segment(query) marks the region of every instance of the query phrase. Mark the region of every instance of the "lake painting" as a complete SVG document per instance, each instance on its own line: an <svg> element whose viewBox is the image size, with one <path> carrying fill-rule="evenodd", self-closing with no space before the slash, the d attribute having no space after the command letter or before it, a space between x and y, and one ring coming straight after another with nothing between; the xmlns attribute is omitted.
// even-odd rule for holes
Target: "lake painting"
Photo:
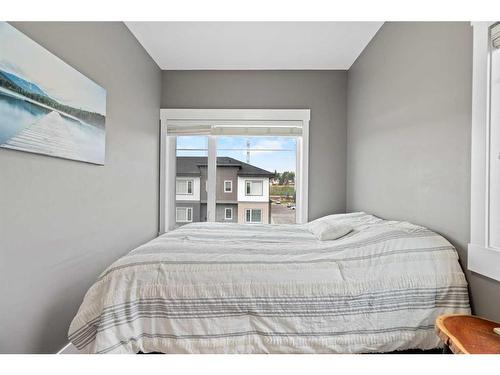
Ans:
<svg viewBox="0 0 500 375"><path fill-rule="evenodd" d="M70 66L6 22L0 22L0 148L36 153L103 165L105 161L105 136L106 90Z"/></svg>

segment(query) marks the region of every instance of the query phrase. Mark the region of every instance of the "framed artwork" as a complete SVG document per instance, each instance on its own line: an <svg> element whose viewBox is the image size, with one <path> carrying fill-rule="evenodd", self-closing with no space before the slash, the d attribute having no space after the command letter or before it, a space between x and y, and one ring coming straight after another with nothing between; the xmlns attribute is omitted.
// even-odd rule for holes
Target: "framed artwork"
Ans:
<svg viewBox="0 0 500 375"><path fill-rule="evenodd" d="M103 165L105 161L105 140L106 90L73 68L6 22L0 22L0 148L29 152Z"/></svg>

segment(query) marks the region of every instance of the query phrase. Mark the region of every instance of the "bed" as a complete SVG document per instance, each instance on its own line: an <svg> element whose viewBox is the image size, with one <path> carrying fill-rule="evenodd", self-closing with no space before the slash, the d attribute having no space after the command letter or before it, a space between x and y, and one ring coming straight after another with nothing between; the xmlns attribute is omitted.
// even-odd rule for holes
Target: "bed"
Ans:
<svg viewBox="0 0 500 375"><path fill-rule="evenodd" d="M91 353L135 353L140 352L185 353L365 353L417 349L425 350L440 347L440 342L434 331L434 320L439 314L470 313L466 279L460 267L455 249L445 238L423 227L404 222L388 221L363 213L328 216L331 223L352 226L352 232L336 240L320 241L310 232L308 225L261 225L213 223L192 223L160 236L120 258L103 272L87 293L69 329L69 339L80 350Z"/></svg>

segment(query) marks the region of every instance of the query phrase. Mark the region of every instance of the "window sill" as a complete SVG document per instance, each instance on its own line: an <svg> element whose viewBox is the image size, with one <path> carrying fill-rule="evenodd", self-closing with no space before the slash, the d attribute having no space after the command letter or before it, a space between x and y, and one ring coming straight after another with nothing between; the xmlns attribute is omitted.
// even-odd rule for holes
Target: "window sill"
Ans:
<svg viewBox="0 0 500 375"><path fill-rule="evenodd" d="M498 281L500 281L500 251L493 249L473 244L468 244L468 268L469 270L480 274Z"/></svg>

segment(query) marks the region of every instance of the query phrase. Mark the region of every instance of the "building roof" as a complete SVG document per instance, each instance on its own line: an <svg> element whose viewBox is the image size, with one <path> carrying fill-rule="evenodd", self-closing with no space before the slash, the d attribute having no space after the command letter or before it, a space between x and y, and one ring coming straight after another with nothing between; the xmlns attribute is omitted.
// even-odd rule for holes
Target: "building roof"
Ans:
<svg viewBox="0 0 500 375"><path fill-rule="evenodd" d="M245 163L230 157L217 157L217 167L236 167L239 169L237 174L238 176L257 177L274 177L274 173L268 171L250 164ZM176 165L177 175L183 175L198 176L201 174L200 167L207 167L207 157L177 157Z"/></svg>

